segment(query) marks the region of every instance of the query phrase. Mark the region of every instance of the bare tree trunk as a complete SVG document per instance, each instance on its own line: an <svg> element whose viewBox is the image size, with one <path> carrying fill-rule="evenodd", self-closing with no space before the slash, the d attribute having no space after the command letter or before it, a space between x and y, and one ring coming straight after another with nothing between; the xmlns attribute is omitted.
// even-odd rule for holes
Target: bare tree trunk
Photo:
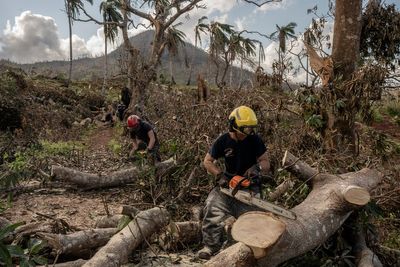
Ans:
<svg viewBox="0 0 400 267"><path fill-rule="evenodd" d="M77 186L81 189L90 190L88 189L111 187L122 185L127 183L136 181L141 172L145 170L150 167L148 167L141 169L135 167L124 170L118 171L108 174L97 174L85 173L77 170L55 165L52 165L51 175L56 178L73 184ZM172 159L166 161L156 164L156 172L159 174L166 173L164 172L177 163Z"/></svg>
<svg viewBox="0 0 400 267"><path fill-rule="evenodd" d="M69 33L69 55L70 59L69 66L69 72L67 84L67 87L69 87L72 77L72 62L73 58L72 43L72 16L71 12L72 12L71 8L71 4L67 1L69 0L65 0L66 9L68 17Z"/></svg>
<svg viewBox="0 0 400 267"><path fill-rule="evenodd" d="M196 244L200 242L202 237L201 232L201 221L187 221L185 222L173 222L169 225L164 233L160 235L159 242L160 246L165 250L175 250L183 246L186 246L190 244Z"/></svg>
<svg viewBox="0 0 400 267"><path fill-rule="evenodd" d="M84 266L87 267L92 267L99 266L97 267L110 266L120 266L120 265L128 262L128 257L134 250L136 248L152 234L168 224L169 219L169 215L166 209L158 207L140 212L127 226L111 238L111 240L94 255Z"/></svg>
<svg viewBox="0 0 400 267"><path fill-rule="evenodd" d="M356 67L357 61L359 57L360 36L361 32L362 12L361 14L362 6L362 0L336 0L334 29L332 51L332 57L335 67L335 76L343 76L343 80L350 78Z"/></svg>
<svg viewBox="0 0 400 267"><path fill-rule="evenodd" d="M78 260L68 262L53 264L41 265L37 267L50 267L48 266L55 267L80 267L84 265L87 261L82 259L78 259Z"/></svg>
<svg viewBox="0 0 400 267"><path fill-rule="evenodd" d="M335 19L332 52L332 58L334 66L334 74L336 78L341 78L335 85L334 91L327 86L325 95L327 99L325 105L327 108L328 120L327 124L328 128L325 134L329 140L333 149L337 151L349 149L352 153L357 153L356 144L356 135L354 132L354 127L355 117L358 110L354 108L352 101L358 101L348 87L343 83L351 78L356 68L359 57L359 47L361 30L362 8L362 0L336 0ZM340 109L336 108L336 101L345 99L345 108Z"/></svg>
<svg viewBox="0 0 400 267"><path fill-rule="evenodd" d="M81 231L66 235L59 234L43 233L38 233L38 235L50 245L53 249L55 251L60 254L72 255L82 257L85 251L105 245L112 236L117 232L117 228L103 228L101 229L93 229Z"/></svg>
<svg viewBox="0 0 400 267"><path fill-rule="evenodd" d="M102 96L105 96L106 85L107 81L108 69L108 64L107 45L107 36L105 33L105 48L104 61L105 59L104 66L104 72L103 83L101 92ZM104 27L108 27L106 24Z"/></svg>

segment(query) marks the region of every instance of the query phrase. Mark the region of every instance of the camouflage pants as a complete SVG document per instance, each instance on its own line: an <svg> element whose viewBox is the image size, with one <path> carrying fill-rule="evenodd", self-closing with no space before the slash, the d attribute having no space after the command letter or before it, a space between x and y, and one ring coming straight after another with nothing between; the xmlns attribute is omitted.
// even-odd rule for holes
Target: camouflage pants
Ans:
<svg viewBox="0 0 400 267"><path fill-rule="evenodd" d="M203 241L204 245L209 247L216 251L220 249L223 243L224 227L224 221L230 216L237 218L242 214L246 212L251 211L260 210L259 208L248 205L226 195L220 191L219 187L215 187L209 194L206 200L204 210L204 216L202 226Z"/></svg>

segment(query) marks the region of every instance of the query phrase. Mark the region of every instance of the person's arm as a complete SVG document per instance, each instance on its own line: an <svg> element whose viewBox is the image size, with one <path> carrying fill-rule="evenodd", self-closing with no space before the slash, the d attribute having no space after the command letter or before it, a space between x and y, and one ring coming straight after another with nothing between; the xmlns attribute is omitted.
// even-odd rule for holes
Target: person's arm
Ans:
<svg viewBox="0 0 400 267"><path fill-rule="evenodd" d="M138 142L136 138L133 138L132 141L132 152L136 151L138 148Z"/></svg>
<svg viewBox="0 0 400 267"><path fill-rule="evenodd" d="M215 176L216 176L222 173L222 170L214 164L215 159L212 157L210 153L207 153L204 159L203 164L204 162L204 167L206 168L207 172Z"/></svg>
<svg viewBox="0 0 400 267"><path fill-rule="evenodd" d="M261 169L261 173L263 174L267 174L269 172L270 168L269 158L267 152L266 152L260 156L257 160L258 163Z"/></svg>
<svg viewBox="0 0 400 267"><path fill-rule="evenodd" d="M155 135L153 130L149 130L151 131L148 131L149 142L147 148L148 150L152 150L154 148L155 142Z"/></svg>

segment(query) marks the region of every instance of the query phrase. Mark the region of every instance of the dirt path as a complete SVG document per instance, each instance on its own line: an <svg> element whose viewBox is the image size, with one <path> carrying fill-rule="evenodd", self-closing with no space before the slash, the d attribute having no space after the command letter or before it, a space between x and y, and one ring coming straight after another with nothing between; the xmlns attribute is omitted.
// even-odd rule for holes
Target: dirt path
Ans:
<svg viewBox="0 0 400 267"><path fill-rule="evenodd" d="M72 226L82 229L92 228L95 222L96 217L106 215L105 206L105 202L111 213L115 213L120 206L126 204L138 201L132 192L132 188L112 188L99 191L85 191L73 190L67 187L61 185L54 188L47 186L30 193L25 193L17 196L13 199L12 206L4 212L3 216L14 222L24 221L28 223L47 219L37 214L44 214L54 218L63 219ZM116 164L118 158L108 148L108 144L114 137L114 128L106 127L101 126L95 129L92 134L87 137L87 148L84 152L84 156L80 161L80 169L89 172L110 172L124 167L121 163Z"/></svg>

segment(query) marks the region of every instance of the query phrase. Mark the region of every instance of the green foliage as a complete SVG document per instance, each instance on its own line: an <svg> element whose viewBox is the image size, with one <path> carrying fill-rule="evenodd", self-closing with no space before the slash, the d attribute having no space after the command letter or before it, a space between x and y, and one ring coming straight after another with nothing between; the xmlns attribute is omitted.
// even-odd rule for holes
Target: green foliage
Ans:
<svg viewBox="0 0 400 267"><path fill-rule="evenodd" d="M181 148L181 144L180 144L178 139L169 139L162 143L161 144L160 149L160 153L163 154L175 155L176 154L180 151L182 151Z"/></svg>
<svg viewBox="0 0 400 267"><path fill-rule="evenodd" d="M2 159L4 163L0 167L3 172L0 176L0 185L7 187L15 186L22 180L26 179L32 176L36 173L36 169L38 162L47 160L53 157L71 157L74 151L83 149L83 145L77 142L71 142L73 141L65 142L61 141L57 142L51 142L46 140L42 140L37 144L23 151L18 151L13 155L4 154Z"/></svg>
<svg viewBox="0 0 400 267"><path fill-rule="evenodd" d="M0 230L0 263L1 263L6 266L12 266L12 257L14 253L12 253L14 249L15 246L5 245L4 243L4 239L9 235L18 227L24 223L14 223L16 224L11 224L6 226L1 229Z"/></svg>
<svg viewBox="0 0 400 267"><path fill-rule="evenodd" d="M369 1L369 2L363 15L363 25L361 35L361 40L360 49L363 57L373 57L378 61L390 66L394 70L396 66L396 61L399 62L398 54L400 56L400 26L400 13L396 8L396 4L387 5L378 1Z"/></svg>
<svg viewBox="0 0 400 267"><path fill-rule="evenodd" d="M120 155L120 154L122 150L122 144L115 139L111 139L108 144L109 145L107 145L110 150L116 155Z"/></svg>
<svg viewBox="0 0 400 267"><path fill-rule="evenodd" d="M400 102L390 102L385 108L386 113L392 117L400 117Z"/></svg>
<svg viewBox="0 0 400 267"><path fill-rule="evenodd" d="M372 110L372 120L375 122L383 122L384 119L382 114L377 110Z"/></svg>
<svg viewBox="0 0 400 267"><path fill-rule="evenodd" d="M400 150L400 145L395 142L388 139L387 135L386 135L382 133L378 133L374 135L374 143L372 148L375 155L379 156L383 159L381 160L386 160L393 154L399 154Z"/></svg>
<svg viewBox="0 0 400 267"><path fill-rule="evenodd" d="M323 128L323 127L325 123L321 115L312 114L306 121L306 124L312 127L312 128L319 129Z"/></svg>

